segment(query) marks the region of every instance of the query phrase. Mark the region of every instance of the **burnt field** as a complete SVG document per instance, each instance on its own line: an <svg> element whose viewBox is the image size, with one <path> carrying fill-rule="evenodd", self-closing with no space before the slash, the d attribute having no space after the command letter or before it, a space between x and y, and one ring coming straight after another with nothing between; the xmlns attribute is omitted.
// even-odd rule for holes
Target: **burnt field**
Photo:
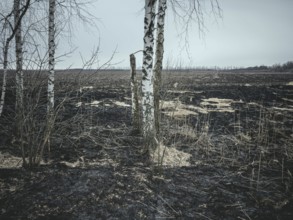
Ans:
<svg viewBox="0 0 293 220"><path fill-rule="evenodd" d="M164 71L161 95L161 118L162 140L160 147L162 157L154 156L155 163L160 160L160 166L148 165L141 153L143 147L142 138L131 130L131 114L130 75L128 71L101 71L97 73L89 71L81 73L73 71L58 71L56 78L56 105L61 106L56 119L56 125L52 135L50 149L46 149L44 160L38 168L30 169L21 168L21 153L19 147L13 140L14 132L13 122L14 94L12 87L8 87L7 98L3 116L0 120L0 219L242 219L293 219L293 73L229 71ZM38 81L37 90L46 97L45 77L41 73L35 81L27 80L27 84ZM44 118L45 100L41 94L36 117L40 123ZM34 96L33 85L29 85L27 95ZM37 138L36 130L26 138ZM38 123L33 124L37 128Z"/></svg>

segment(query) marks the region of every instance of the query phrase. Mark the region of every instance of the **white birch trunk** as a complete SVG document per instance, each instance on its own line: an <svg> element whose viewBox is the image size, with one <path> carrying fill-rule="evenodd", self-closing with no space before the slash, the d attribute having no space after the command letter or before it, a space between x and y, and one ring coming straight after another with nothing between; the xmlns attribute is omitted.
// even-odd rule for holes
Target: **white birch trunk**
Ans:
<svg viewBox="0 0 293 220"><path fill-rule="evenodd" d="M20 14L19 7L19 0L18 1L14 0L13 4L13 8L15 13L18 13L18 15L13 15L15 16L14 18L18 16L18 19L15 19L14 24L14 26L11 31L12 31L11 35L7 38L5 44L3 52L4 59L3 66L4 73L3 74L3 80L1 93L0 106L0 116L1 116L3 111L5 99L6 90L7 78L8 57L8 53L9 45L11 41L14 37L16 35L16 31L20 28L22 18L24 16L28 9L30 4L30 0L27 0L21 13ZM20 82L19 83L18 85L23 85L22 77L16 76L20 79L16 79ZM23 91L23 87L21 86L19 87L20 91ZM20 94L17 95L22 95L22 93ZM14 10L18 8L18 10ZM21 40L21 36L20 34L20 38ZM22 74L22 70L20 73ZM22 100L22 99L23 98L19 99ZM22 64L22 59L21 62Z"/></svg>
<svg viewBox="0 0 293 220"><path fill-rule="evenodd" d="M144 48L143 52L142 79L142 123L143 135L145 140L145 144L147 148L146 150L149 151L153 147L155 139L154 114L154 99L153 94L154 90L153 73L153 64L154 42L154 26L155 18L156 0L145 0L145 7L144 30Z"/></svg>
<svg viewBox="0 0 293 220"><path fill-rule="evenodd" d="M164 47L164 33L165 21L165 17L167 6L167 0L158 0L158 14L156 26L157 30L156 35L156 51L155 55L154 74L154 97L155 113L154 111L155 119L155 124L157 139L160 133L160 98L161 78L163 61Z"/></svg>
<svg viewBox="0 0 293 220"><path fill-rule="evenodd" d="M48 38L49 58L49 64L48 83L48 91L47 89L48 95L48 104L47 109L49 114L52 114L52 112L54 108L54 91L55 67L55 20L56 0L49 0L49 19Z"/></svg>
<svg viewBox="0 0 293 220"><path fill-rule="evenodd" d="M21 0L14 0L14 17L15 39L15 44L16 66L16 101L15 105L16 119L16 137L22 151L23 161L23 166L26 166L27 163L25 157L24 151L23 132L23 120L24 122L23 115L23 89L24 91L23 84L23 60L22 39L22 32L21 15L20 8L21 4Z"/></svg>
<svg viewBox="0 0 293 220"><path fill-rule="evenodd" d="M6 90L7 82L7 74L8 58L8 51L9 43L6 43L5 47L3 51L4 58L3 67L3 78L1 94L0 107L0 116L1 116L3 111L5 99Z"/></svg>
<svg viewBox="0 0 293 220"><path fill-rule="evenodd" d="M20 19L20 0L14 0L14 16L15 28L18 24L18 26L15 32L15 44L16 64L16 111L18 115L21 114L21 110L23 106L23 61L22 40L22 35L21 30L22 32L22 27Z"/></svg>

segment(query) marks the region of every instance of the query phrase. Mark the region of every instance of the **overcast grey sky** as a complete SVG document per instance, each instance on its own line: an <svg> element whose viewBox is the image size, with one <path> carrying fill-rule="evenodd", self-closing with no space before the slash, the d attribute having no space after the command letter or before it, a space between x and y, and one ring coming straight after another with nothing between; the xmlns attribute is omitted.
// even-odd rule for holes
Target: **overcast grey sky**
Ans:
<svg viewBox="0 0 293 220"><path fill-rule="evenodd" d="M276 63L283 63L293 59L293 0L219 0L223 13L223 18L216 21L213 17L206 16L206 26L208 29L204 37L199 38L198 30L196 26L189 32L189 39L188 54L184 47L183 39L179 37L171 12L167 11L165 49L165 66L168 60L171 65L175 66L181 63L182 66L197 67L211 67L215 66L224 67L236 66L241 67L260 65L272 65ZM89 57L94 47L98 45L100 37L100 65L109 58L117 46L117 52L112 63L118 63L116 67L129 68L129 54L143 48L143 14L144 0L99 0L90 9L91 13L101 20L97 23L99 30L88 31L80 25L76 24L76 29L73 43L77 48L73 54L57 65L57 68L67 68L70 64L74 68L81 67L82 63L80 57L80 53L85 59ZM70 50L68 46L64 41L59 42L59 54ZM138 66L141 65L142 58L140 54L137 57Z"/></svg>

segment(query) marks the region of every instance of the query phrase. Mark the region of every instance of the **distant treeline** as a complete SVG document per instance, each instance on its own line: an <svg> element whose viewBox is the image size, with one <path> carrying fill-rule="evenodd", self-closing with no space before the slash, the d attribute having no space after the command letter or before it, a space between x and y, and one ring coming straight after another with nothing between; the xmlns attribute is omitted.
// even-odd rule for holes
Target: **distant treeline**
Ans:
<svg viewBox="0 0 293 220"><path fill-rule="evenodd" d="M163 69L166 71L177 71L187 72L196 70L205 71L215 71L215 70L219 71L223 70L224 71L231 71L239 70L243 71L247 70L254 71L263 71L284 72L292 72L293 74L293 61L289 61L283 64L275 64L271 66L259 65L261 66L243 67L216 67L218 66L210 67L181 67L183 66L170 68L168 67ZM97 71L96 69L90 69L84 70L80 68L68 69L62 69L56 70L56 74L61 73L67 72L74 73L72 72L82 73L110 71L129 71L128 67L123 68L119 67L118 68L113 67L109 69L101 69ZM3 69L0 69L0 78L3 73ZM9 70L9 72L13 73L16 71L12 70ZM137 71L141 69L141 67L137 67ZM45 71L41 71L45 73L47 72Z"/></svg>
<svg viewBox="0 0 293 220"><path fill-rule="evenodd" d="M279 72L293 72L293 61L289 61L283 64L275 64L272 66L266 66L264 65L251 67L245 68L248 70L269 70Z"/></svg>
<svg viewBox="0 0 293 220"><path fill-rule="evenodd" d="M262 65L258 66L246 67L237 67L232 66L228 67L216 67L218 66L210 67L180 67L182 66L175 68L167 68L167 70L176 71L192 71L196 70L205 71L216 71L214 70L221 71L233 71L238 70L243 71L247 70L252 71L263 71L282 72L292 72L293 74L293 61L289 61L283 64L275 64L271 66Z"/></svg>

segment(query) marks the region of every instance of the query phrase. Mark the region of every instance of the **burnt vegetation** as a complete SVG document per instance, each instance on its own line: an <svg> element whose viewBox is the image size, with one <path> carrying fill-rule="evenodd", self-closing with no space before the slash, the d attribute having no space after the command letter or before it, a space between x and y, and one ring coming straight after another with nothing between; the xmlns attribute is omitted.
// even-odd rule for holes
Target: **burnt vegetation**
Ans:
<svg viewBox="0 0 293 220"><path fill-rule="evenodd" d="M288 71L272 72L277 70L274 66L267 69L217 70L163 71L162 77L161 98L161 128L162 142L160 146L161 152L154 156L155 161L151 166L141 152L143 148L143 138L132 130L131 119L130 71L116 70L84 71L76 70L56 71L55 87L56 107L55 125L50 138L50 145L45 146L42 159L38 167L22 169L22 158L21 145L25 150L25 158L34 157L31 153L36 151L46 132L46 75L41 72L25 72L25 92L23 113L25 119L23 143L14 142L15 95L13 71L8 74L8 89L3 114L0 120L0 219L149 219L164 218L189 219L292 219L293 197L292 179L293 167L293 89L292 62L280 66Z"/></svg>

